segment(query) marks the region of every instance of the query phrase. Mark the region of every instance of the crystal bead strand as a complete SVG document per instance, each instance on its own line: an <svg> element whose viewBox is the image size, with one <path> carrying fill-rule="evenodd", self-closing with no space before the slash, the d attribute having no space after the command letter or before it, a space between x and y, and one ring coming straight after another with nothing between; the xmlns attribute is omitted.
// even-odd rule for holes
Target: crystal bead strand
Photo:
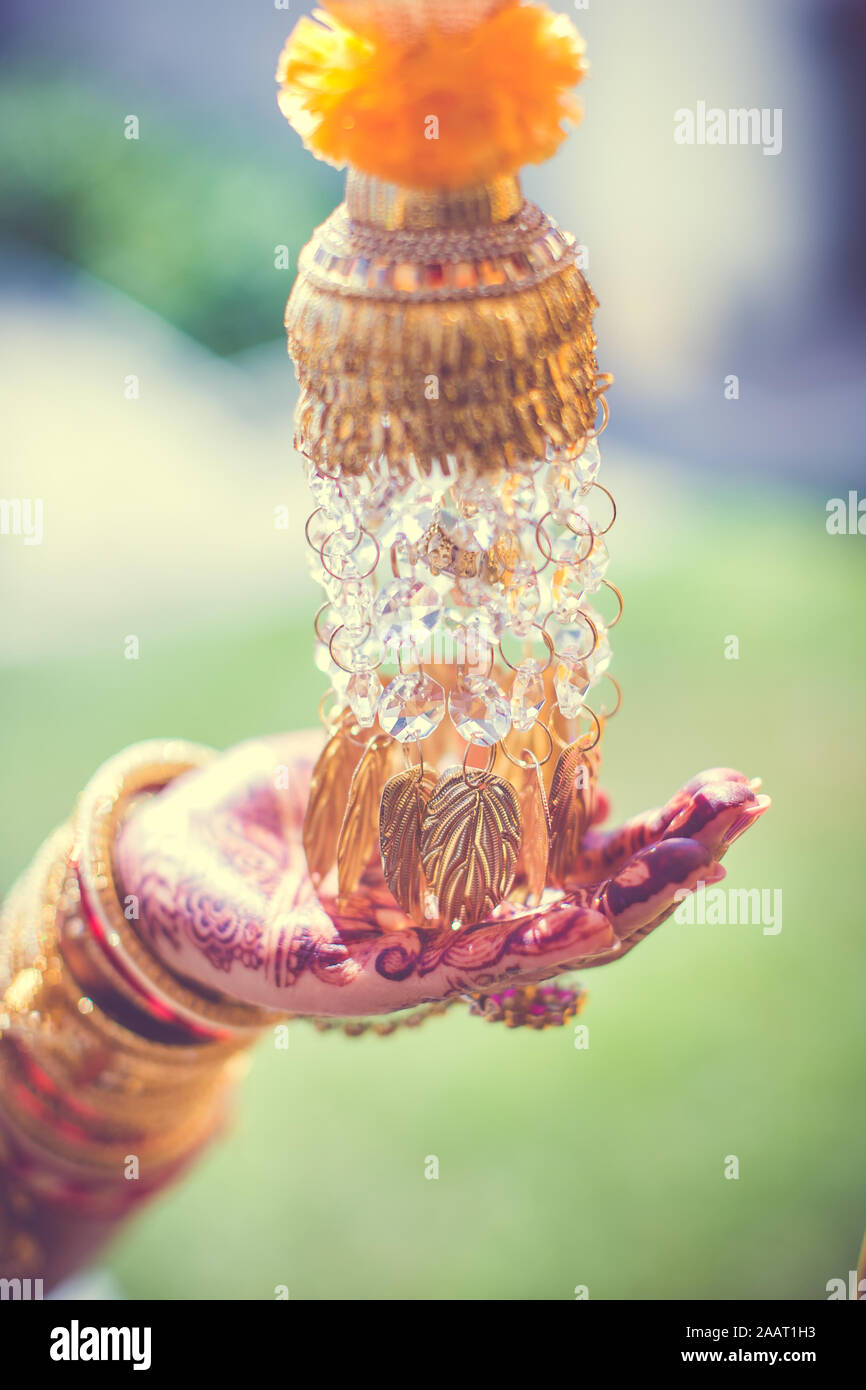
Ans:
<svg viewBox="0 0 866 1390"><path fill-rule="evenodd" d="M444 474L405 483L381 470L338 482L308 467L308 479L317 508L307 525L313 571L328 599L317 620L318 662L363 728L379 725L401 743L429 737L445 713L443 688L422 670L423 661L449 662L460 668L447 708L457 733L467 742L488 748L506 737L511 727L527 733L545 707L544 663L530 653L532 634L540 632L548 644L557 707L564 721L577 719L611 663L609 628L591 602L606 580L609 557L605 534L590 515L589 498L597 483L601 455L596 438L525 471L503 472L492 479L453 480ZM507 634L524 641L527 651L513 671L507 698L493 677L493 652ZM378 672L386 662L399 668L386 689Z"/></svg>

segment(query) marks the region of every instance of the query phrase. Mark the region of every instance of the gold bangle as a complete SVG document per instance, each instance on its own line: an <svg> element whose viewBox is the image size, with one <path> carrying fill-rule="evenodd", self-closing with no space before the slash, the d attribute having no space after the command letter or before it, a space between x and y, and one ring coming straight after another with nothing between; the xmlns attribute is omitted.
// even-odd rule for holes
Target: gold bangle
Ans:
<svg viewBox="0 0 866 1390"><path fill-rule="evenodd" d="M273 1011L240 1003L186 986L165 967L124 915L116 881L113 853L120 822L134 798L162 789L181 774L204 765L213 754L200 746L185 743L153 741L134 746L105 764L84 791L76 815L76 864L89 926L99 940L113 984L118 979L138 992L137 1005L158 1018L169 1018L196 1035L211 1039L251 1041L257 1033L283 1016Z"/></svg>
<svg viewBox="0 0 866 1390"><path fill-rule="evenodd" d="M114 874L113 849L121 818L138 796L163 787L183 772L203 764L211 754L188 745L157 743L131 749L98 772L81 799L74 824L53 833L10 893L0 914L0 1119L9 1157L4 1164L17 1184L40 1200L84 1202L89 1210L125 1211L137 1193L157 1187L211 1137L224 1119L226 1100L247 1060L242 1051L277 1015L192 990L173 978L125 919ZM122 1164L131 1153L142 1162L142 1187L126 1184Z"/></svg>

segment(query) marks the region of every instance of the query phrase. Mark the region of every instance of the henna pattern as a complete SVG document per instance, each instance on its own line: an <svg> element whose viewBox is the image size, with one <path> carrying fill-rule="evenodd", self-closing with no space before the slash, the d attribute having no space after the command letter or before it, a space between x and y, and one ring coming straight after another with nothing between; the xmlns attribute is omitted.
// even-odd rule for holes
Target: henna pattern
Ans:
<svg viewBox="0 0 866 1390"><path fill-rule="evenodd" d="M718 768L700 774L687 783L662 807L646 812L613 831L602 832L592 829L586 835L583 848L574 867L573 883L596 883L615 873L636 853L667 834L686 838L695 837L695 832L703 823L704 829L721 815L732 797L738 803L760 805L761 810L766 809L766 802L761 806L755 793L757 788L736 770ZM689 826L682 818L691 811L695 812L693 824ZM602 819L608 810L607 798L598 819ZM701 804L704 808L703 817L697 809Z"/></svg>
<svg viewBox="0 0 866 1390"><path fill-rule="evenodd" d="M575 967L602 963L624 954L673 912L682 892L724 876L718 861L729 846L770 804L740 773L718 768L692 780L664 805L610 833L591 828L566 892L553 894L536 910L504 902L489 921L459 932L418 930L401 911L386 887L378 859L368 867L356 892L342 902L316 894L307 871L299 832L311 758L291 740L291 785L287 794L274 789L273 764L258 751L256 766L248 766L241 749L228 756L235 763L217 783L209 769L139 808L124 829L118 847L118 864L126 891L138 894L143 928L180 970L207 984L206 966L233 991L243 989L236 972L259 976L270 998L289 995L305 981L358 995L359 1011L377 1011L484 989L509 978L542 979Z"/></svg>

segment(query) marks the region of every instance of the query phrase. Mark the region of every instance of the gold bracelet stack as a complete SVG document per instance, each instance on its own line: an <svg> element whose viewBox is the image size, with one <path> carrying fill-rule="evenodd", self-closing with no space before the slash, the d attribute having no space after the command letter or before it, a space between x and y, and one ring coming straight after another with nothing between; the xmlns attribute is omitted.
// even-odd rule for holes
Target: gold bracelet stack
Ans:
<svg viewBox="0 0 866 1390"><path fill-rule="evenodd" d="M107 764L88 786L72 819L53 834L9 894L0 914L0 1205L0 1278L39 1276L46 1256L40 1234L53 1212L59 1221L72 1213L106 1224L120 1219L177 1175L223 1124L233 1088L245 1069L247 1047L277 1015L191 989L170 974L148 947L127 914L113 865L113 845L130 806L210 759L210 750L188 744L152 742L135 746Z"/></svg>

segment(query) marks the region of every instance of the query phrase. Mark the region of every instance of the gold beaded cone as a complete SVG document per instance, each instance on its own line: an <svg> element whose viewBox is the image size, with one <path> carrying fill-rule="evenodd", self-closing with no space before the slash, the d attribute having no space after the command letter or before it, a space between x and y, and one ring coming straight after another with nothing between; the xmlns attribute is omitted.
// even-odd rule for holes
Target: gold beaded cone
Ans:
<svg viewBox="0 0 866 1390"><path fill-rule="evenodd" d="M301 388L294 444L324 473L361 475L378 462L395 474L490 473L504 465L515 468L586 438L595 427L599 392L593 319L597 303L577 263L577 241L523 197L516 175L457 192L397 188L353 170L348 176L346 200L318 230L300 256L298 277L286 309L288 344Z"/></svg>

